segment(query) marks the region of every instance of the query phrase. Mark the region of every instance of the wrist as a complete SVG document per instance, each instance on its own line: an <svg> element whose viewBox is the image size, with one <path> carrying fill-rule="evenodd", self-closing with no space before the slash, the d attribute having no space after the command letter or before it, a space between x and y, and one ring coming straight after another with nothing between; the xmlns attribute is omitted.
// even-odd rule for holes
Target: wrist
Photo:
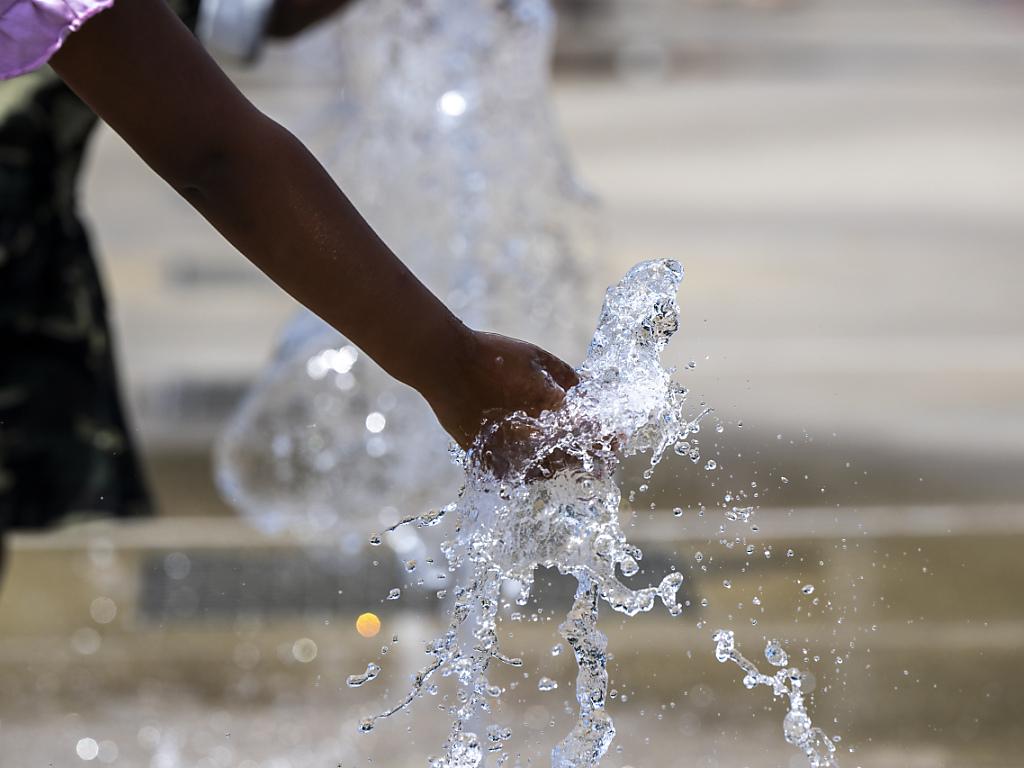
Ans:
<svg viewBox="0 0 1024 768"><path fill-rule="evenodd" d="M423 330L417 343L423 362L418 368L414 381L408 382L432 404L441 400L449 400L460 397L460 391L464 389L471 375L476 353L479 347L477 333L452 314L448 314L437 327Z"/></svg>

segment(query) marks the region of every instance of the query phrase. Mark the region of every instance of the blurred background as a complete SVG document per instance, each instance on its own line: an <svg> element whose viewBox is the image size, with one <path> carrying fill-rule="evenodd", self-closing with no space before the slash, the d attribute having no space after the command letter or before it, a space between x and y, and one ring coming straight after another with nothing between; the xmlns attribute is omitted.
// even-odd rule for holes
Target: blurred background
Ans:
<svg viewBox="0 0 1024 768"><path fill-rule="evenodd" d="M686 576L684 616L605 617L618 737L604 763L609 766L799 766L803 758L781 739L782 706L764 689L745 691L736 668L715 662L711 632L728 626L751 659L774 637L817 679L811 717L836 736L843 766L1024 766L1024 560L1024 437L1024 259L1024 4L1010 0L560 0L552 100L576 172L600 201L601 254L591 266L596 286L565 309L596 319L602 289L641 259L674 258L685 264L682 327L666 353L695 399L714 407L724 431L713 439L723 471L715 476L681 458L659 468L626 533L646 554L638 584L677 564ZM160 507L157 518L124 524L96 520L11 538L0 602L0 767L71 766L91 762L159 768L283 768L420 765L440 748L444 718L430 700L361 736L356 722L399 698L445 619L435 580L402 569L401 547L365 547L366 537L310 544L252 527L219 497L212 478L210 446L260 370L296 305L215 234L106 129L92 146L83 197L111 296L124 390ZM501 625L507 647L527 661L508 681L499 716L513 726L522 764L545 764L574 707L571 654L550 655L572 589L553 574L524 618ZM327 56L344 16L291 44L272 46L257 66L229 70L253 101L320 151L329 152L330 103L342 79ZM758 495L757 529L739 545L723 545L717 501L728 488ZM349 689L345 677L379 661L383 676L366 688ZM367 610L381 617L380 634L362 638L354 619ZM560 682L555 690L537 690L540 674ZM442 557L428 538L424 557Z"/></svg>

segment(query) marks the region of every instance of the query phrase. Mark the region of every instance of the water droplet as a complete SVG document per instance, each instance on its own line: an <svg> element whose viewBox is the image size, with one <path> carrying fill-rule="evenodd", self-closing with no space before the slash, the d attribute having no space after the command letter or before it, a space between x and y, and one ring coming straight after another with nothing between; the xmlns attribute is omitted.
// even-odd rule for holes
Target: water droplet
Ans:
<svg viewBox="0 0 1024 768"><path fill-rule="evenodd" d="M363 673L350 675L346 679L346 684L350 687L355 688L360 687L365 684L372 681L378 677L381 671L381 667L374 663L369 663Z"/></svg>
<svg viewBox="0 0 1024 768"><path fill-rule="evenodd" d="M539 691L545 692L557 689L558 685L557 681L543 676L538 680L537 687Z"/></svg>
<svg viewBox="0 0 1024 768"><path fill-rule="evenodd" d="M767 642L764 652L765 657L770 664L777 667L785 666L788 662L788 656L778 640L772 639Z"/></svg>
<svg viewBox="0 0 1024 768"><path fill-rule="evenodd" d="M486 728L486 734L489 741L494 742L498 742L507 740L511 738L512 732L510 728L502 726L496 724L492 724Z"/></svg>
<svg viewBox="0 0 1024 768"><path fill-rule="evenodd" d="M633 557L627 555L620 561L620 568L624 576L629 577L634 576L639 570L639 566L637 562Z"/></svg>
<svg viewBox="0 0 1024 768"><path fill-rule="evenodd" d="M401 596L401 590L398 588L392 588L389 592L386 599L389 600L398 600Z"/></svg>
<svg viewBox="0 0 1024 768"><path fill-rule="evenodd" d="M805 595L810 595L814 593L815 587L811 584L806 584L801 587L801 592Z"/></svg>
<svg viewBox="0 0 1024 768"><path fill-rule="evenodd" d="M731 521L748 522L754 514L754 507L735 507L735 506L725 512L725 516L727 520Z"/></svg>

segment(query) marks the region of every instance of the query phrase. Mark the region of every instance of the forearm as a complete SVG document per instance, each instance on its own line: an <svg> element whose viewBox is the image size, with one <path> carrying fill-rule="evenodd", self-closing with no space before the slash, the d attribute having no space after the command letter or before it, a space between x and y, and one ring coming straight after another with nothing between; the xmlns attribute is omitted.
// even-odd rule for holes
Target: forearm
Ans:
<svg viewBox="0 0 1024 768"><path fill-rule="evenodd" d="M377 237L313 157L288 132L265 117L243 97L160 0L122 0L74 33L51 63L71 87L132 146L151 167L187 198L229 241L287 291L359 345L392 375L426 393L440 385L442 369L455 363L467 335L461 325Z"/></svg>
<svg viewBox="0 0 1024 768"><path fill-rule="evenodd" d="M383 243L315 159L290 133L268 119L260 118L232 149L220 154L199 180L178 191L229 240L289 293L343 333L396 378L424 392L434 391L461 361L467 341L465 328Z"/></svg>

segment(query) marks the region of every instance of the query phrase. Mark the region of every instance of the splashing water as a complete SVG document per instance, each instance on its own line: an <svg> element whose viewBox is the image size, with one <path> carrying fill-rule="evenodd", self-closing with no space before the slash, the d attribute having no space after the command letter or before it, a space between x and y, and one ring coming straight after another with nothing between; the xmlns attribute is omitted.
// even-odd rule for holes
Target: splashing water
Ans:
<svg viewBox="0 0 1024 768"><path fill-rule="evenodd" d="M451 570L463 571L462 585L455 588L450 624L445 633L427 645L432 661L416 675L410 691L388 711L361 721L361 731L371 731L377 721L406 708L430 688L433 675L454 676L460 690L449 712L453 723L441 757L431 759L430 768L477 768L486 752L500 751L503 738L484 745L469 724L490 712L490 702L503 692L486 676L492 662L521 667L522 660L506 657L499 648L496 624L503 582L519 584L518 604L527 603L538 566L553 567L577 580L575 600L559 631L579 666L576 687L578 714L573 730L552 750L552 768L591 768L597 766L616 734L605 704L608 686L606 638L596 627L601 602L628 617L652 610L659 599L674 617L683 611L676 597L684 578L676 570L665 575L659 584L635 590L620 582L615 568L627 577L638 573L642 552L627 542L618 520L621 495L612 475L624 457L647 453L651 472L669 448L688 456L687 436L698 431L705 409L692 419L684 416L686 392L663 366L659 357L680 323L676 294L684 273L679 262L664 260L639 263L608 293L585 361L578 369L580 383L567 393L563 407L533 418L519 412L485 428L470 450L455 455L465 474L465 484L458 500L439 510L402 521L428 527L447 515L455 518L454 535L442 546Z"/></svg>
<svg viewBox="0 0 1024 768"><path fill-rule="evenodd" d="M786 741L804 752L811 768L838 768L834 744L820 727L814 726L807 712L804 697L807 677L805 673L793 667L779 669L773 676L761 673L755 664L744 657L735 647L734 632L721 629L714 633L715 654L718 661L723 663L731 661L740 667L745 673L742 684L750 690L761 684L771 688L775 697L787 697L789 707L783 721L783 733ZM777 641L773 640L766 645L765 656L770 664L777 667L784 667L788 662L788 656Z"/></svg>
<svg viewBox="0 0 1024 768"><path fill-rule="evenodd" d="M346 683L349 687L360 687L365 684L374 680L378 677L381 671L381 667L374 663L368 663L366 670L362 673L348 676Z"/></svg>

